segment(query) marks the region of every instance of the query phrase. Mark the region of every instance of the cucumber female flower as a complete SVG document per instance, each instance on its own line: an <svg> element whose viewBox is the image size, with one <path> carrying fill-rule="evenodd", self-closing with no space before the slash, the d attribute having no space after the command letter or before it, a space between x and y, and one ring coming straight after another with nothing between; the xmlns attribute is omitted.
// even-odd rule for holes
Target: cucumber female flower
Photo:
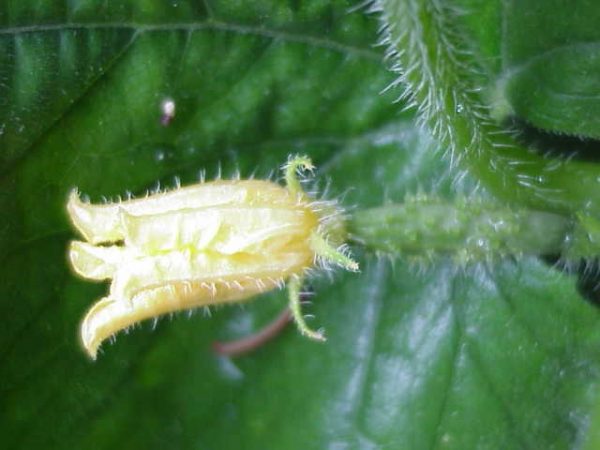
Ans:
<svg viewBox="0 0 600 450"><path fill-rule="evenodd" d="M309 329L301 312L299 296L303 279L318 261L331 262L355 272L359 266L345 253L343 244L345 233L341 214L335 203L313 201L301 188L296 172L315 168L308 157L294 157L284 166L286 187L270 181L254 180L217 180L115 204L93 205L82 202L75 190L69 197L67 209L71 221L86 241L72 241L69 251L69 259L75 272L85 278L96 280L112 279L109 295L101 299L88 311L81 324L81 338L84 349L94 360L100 344L111 335L140 321L174 311L248 299L259 293L273 289L288 282L290 310L300 332L313 339L324 340L322 333Z"/></svg>

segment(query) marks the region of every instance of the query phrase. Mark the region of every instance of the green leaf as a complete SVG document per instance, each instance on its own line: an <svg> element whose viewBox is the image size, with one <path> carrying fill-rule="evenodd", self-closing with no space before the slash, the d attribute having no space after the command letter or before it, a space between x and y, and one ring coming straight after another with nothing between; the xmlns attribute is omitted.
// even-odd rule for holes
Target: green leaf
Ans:
<svg viewBox="0 0 600 450"><path fill-rule="evenodd" d="M418 261L398 259L394 264L355 248L363 268L360 274L341 273L311 280L315 295L307 309L327 331L329 342L320 345L302 338L292 329L251 355L233 361L211 353L210 342L244 336L270 320L285 304L285 292L272 292L247 305L217 308L210 318L201 313L145 324L107 346L95 364L78 348L78 323L85 312L106 290L106 285L87 283L71 274L65 259L66 243L75 237L63 210L68 191L76 186L95 201L131 192L140 196L157 184L173 186L176 175L185 184L194 183L203 168L210 179L218 173L266 176L292 153L309 153L318 166L318 180L331 180L329 197L338 197L348 209L372 207L424 190L449 198L461 184L429 138L393 103L395 93L379 94L393 79L374 44L378 22L342 2L271 3L127 1L113 2L13 2L0 5L2 159L0 165L0 253L2 260L0 354L0 432L4 448L382 448L570 448L587 438L587 422L594 419L600 342L599 314L577 294L574 279L532 259L458 269L444 259L420 268ZM161 102L173 98L177 112L167 126L161 124Z"/></svg>
<svg viewBox="0 0 600 450"><path fill-rule="evenodd" d="M507 98L518 117L543 130L598 139L600 135L600 78L594 75L600 72L600 47L598 43L600 32L598 25L600 21L600 9L597 2L587 0L572 2L552 0L543 3L534 1L510 1L505 3L503 20L506 25L503 31L503 79Z"/></svg>

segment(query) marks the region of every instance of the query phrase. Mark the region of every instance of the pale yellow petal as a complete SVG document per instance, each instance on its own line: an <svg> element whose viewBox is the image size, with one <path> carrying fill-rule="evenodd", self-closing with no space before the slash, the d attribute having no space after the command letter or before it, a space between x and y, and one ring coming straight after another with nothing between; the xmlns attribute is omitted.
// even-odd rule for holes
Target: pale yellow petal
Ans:
<svg viewBox="0 0 600 450"><path fill-rule="evenodd" d="M313 259L312 251L292 251L260 256L240 253L235 255L221 255L214 253L193 253L189 251L175 251L155 256L134 258L119 266L111 285L110 296L125 303L130 303L132 298L141 291L174 283L191 284L232 283L263 279L279 279L286 278L292 274L302 273L306 269L312 265Z"/></svg>
<svg viewBox="0 0 600 450"><path fill-rule="evenodd" d="M178 211L146 216L136 216L123 212L122 221L125 232L125 244L144 251L149 254L187 247L192 247L197 251L213 251L222 254L230 255L241 252L250 253L271 253L286 246L292 240L306 240L318 224L318 218L310 209L292 205L286 207L268 207L226 206Z"/></svg>
<svg viewBox="0 0 600 450"><path fill-rule="evenodd" d="M128 250L122 247L115 246L105 247L94 246L88 243L80 241L72 241L69 248L68 255L71 265L76 273L85 278L96 280L103 280L111 278L114 276L120 264L124 264Z"/></svg>
<svg viewBox="0 0 600 450"><path fill-rule="evenodd" d="M175 311L200 307L217 303L232 302L250 298L259 293L276 288L278 280L264 280L247 280L232 284L218 283L212 284L190 283L176 283L149 290L142 291L127 303L107 297L100 300L89 310L82 322L80 330L82 345L92 359L96 359L97 351L102 342L116 333L141 321Z"/></svg>
<svg viewBox="0 0 600 450"><path fill-rule="evenodd" d="M71 191L67 205L67 210L70 218L75 227L79 230L86 240L94 244L115 242L124 239L124 231L121 223L120 210L135 216L148 216L189 209L205 208L229 205L269 205L288 204L295 200L286 189L273 182L260 180L240 180L238 181L216 181L208 183L203 183L172 191L154 194L146 198L139 198L110 204L96 205L85 203L80 200L77 191Z"/></svg>
<svg viewBox="0 0 600 450"><path fill-rule="evenodd" d="M70 193L67 205L68 214L71 221L77 230L81 233L85 240L93 244L116 242L123 239L123 234L120 220L118 204L102 205L94 205L82 202L78 194L75 190Z"/></svg>

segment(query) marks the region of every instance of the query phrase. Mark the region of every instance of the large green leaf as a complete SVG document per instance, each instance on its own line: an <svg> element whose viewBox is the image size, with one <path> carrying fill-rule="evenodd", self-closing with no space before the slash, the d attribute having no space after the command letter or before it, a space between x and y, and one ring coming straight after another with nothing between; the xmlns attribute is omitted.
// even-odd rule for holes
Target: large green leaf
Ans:
<svg viewBox="0 0 600 450"><path fill-rule="evenodd" d="M421 268L418 261L389 260L360 252L363 273L314 278L315 302L307 308L328 331L327 344L310 343L291 330L265 348L238 360L216 357L209 349L211 341L245 335L270 319L284 305L285 293L271 293L248 305L216 309L211 319L200 313L161 321L155 330L148 324L106 346L97 363L89 362L77 344L78 325L83 313L107 288L79 280L67 269L65 244L74 236L63 211L66 195L75 185L94 200L155 188L157 182L171 186L175 175L190 184L204 167L210 179L219 172L266 175L294 152L310 153L319 167L319 179L331 178L330 196L339 196L349 209L373 206L424 190L452 196L457 180L431 142L393 103L395 93L379 94L393 79L374 44L377 21L344 3L212 3L147 1L95 2L23 2L15 0L0 7L2 133L0 253L3 265L0 308L4 323L0 333L0 432L3 448L440 448L570 448L586 438L588 420L593 420L600 347L599 315L576 291L573 279L533 259L457 268L444 259ZM177 114L168 127L161 125L161 102L168 97L176 101Z"/></svg>

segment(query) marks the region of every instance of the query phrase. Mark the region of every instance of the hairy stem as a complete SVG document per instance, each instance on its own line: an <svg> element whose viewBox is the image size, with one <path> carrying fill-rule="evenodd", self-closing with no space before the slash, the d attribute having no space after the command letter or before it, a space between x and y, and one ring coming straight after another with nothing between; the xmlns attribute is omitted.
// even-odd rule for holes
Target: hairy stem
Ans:
<svg viewBox="0 0 600 450"><path fill-rule="evenodd" d="M493 121L490 109L482 100L480 93L487 83L478 65L476 55L469 53L465 38L457 24L458 12L453 9L451 3L438 0L379 0L373 8L380 11L383 23L382 42L388 47L388 56L399 76L397 83L405 90L401 97L410 105L416 106L420 122L428 126L436 138L449 148L452 158L468 169L497 197L518 204L533 208L570 214L583 211L596 216L600 215L600 193L597 166L587 163L546 158L520 145L511 131L503 128Z"/></svg>

